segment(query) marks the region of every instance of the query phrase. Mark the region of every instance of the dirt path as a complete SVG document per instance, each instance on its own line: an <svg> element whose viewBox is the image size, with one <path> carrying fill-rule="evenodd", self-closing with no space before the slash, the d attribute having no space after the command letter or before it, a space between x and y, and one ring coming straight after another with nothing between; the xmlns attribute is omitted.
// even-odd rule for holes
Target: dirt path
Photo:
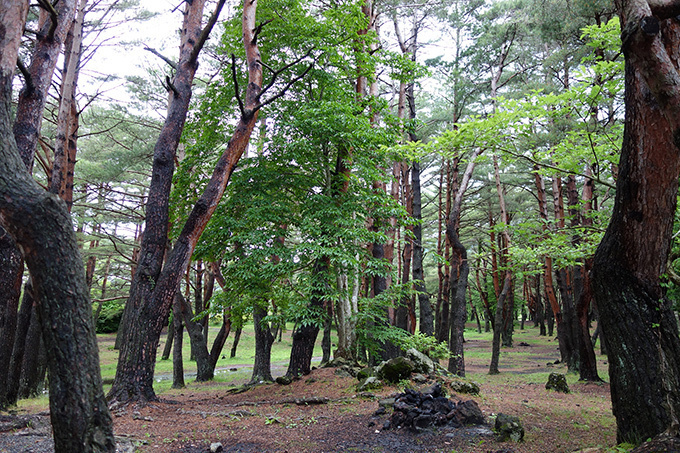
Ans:
<svg viewBox="0 0 680 453"><path fill-rule="evenodd" d="M503 350L501 357L501 375L487 376L489 343L470 334L466 347L466 367L468 375L481 385L480 396L450 395L453 399L472 399L477 402L489 422L484 426L456 430L448 428L417 434L406 431L384 430L383 426L390 414L375 415L380 400L402 390L395 387L387 387L371 395L356 395L355 379L335 374L335 368L319 369L288 386L273 384L259 386L245 393L231 394L229 385L219 383L191 384L185 389L163 392L160 402L141 407L131 406L114 413L115 430L123 452L135 451L193 453L210 451L210 446L219 443L226 452L459 452L512 452L521 453L569 452L587 449L589 453L604 452L615 443L615 429L607 384L577 383L577 376L569 375L570 395L546 391L544 387L549 371L565 372L564 366L554 363L559 356L555 342L535 338L535 331L516 332L516 344L524 343L529 345ZM495 415L500 412L519 416L526 430L525 443L498 443L488 429ZM0 452L49 452L49 436L44 433L33 438L6 430L0 434ZM294 404L296 398L328 398L325 404ZM227 368L251 367L245 364ZM606 367L601 357L599 367Z"/></svg>

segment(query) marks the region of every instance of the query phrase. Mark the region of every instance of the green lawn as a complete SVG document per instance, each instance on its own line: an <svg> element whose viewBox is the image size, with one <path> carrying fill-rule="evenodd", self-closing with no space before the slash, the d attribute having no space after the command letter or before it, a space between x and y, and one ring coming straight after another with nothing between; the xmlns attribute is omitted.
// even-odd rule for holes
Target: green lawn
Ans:
<svg viewBox="0 0 680 453"><path fill-rule="evenodd" d="M229 357L234 337L234 330L230 333L220 358L217 363L215 381L220 382L232 382L237 385L247 382L251 376L255 350L255 341L253 325L251 321L244 326L234 359ZM108 391L115 375L118 352L114 347L116 334L98 334L102 377L105 384L105 391ZM271 354L272 370L274 377L285 374L289 360L292 343L291 337L293 325L288 324L279 342L278 337L273 345ZM164 332L160 342L155 370L155 391L160 392L169 389L172 383L172 353L169 360L160 360L167 337L167 332ZM190 360L190 344L188 336L185 331L183 342L183 350L185 381L190 382L194 378L187 376L196 372L196 362ZM322 355L321 346L321 338L322 332L320 332L314 354L313 366L317 366ZM209 346L219 332L220 325L211 325L209 331ZM337 340L337 335L333 332L333 345Z"/></svg>

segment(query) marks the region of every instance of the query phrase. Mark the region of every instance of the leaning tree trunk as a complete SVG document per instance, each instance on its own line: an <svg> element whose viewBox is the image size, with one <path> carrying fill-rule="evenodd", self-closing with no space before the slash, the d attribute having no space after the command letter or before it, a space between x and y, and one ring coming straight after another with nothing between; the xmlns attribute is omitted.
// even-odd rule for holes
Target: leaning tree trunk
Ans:
<svg viewBox="0 0 680 453"><path fill-rule="evenodd" d="M28 172L20 156L16 142L10 127L12 123L12 80L29 2L1 2L0 7L0 23L4 31L0 39L0 211L3 225L21 248L32 277L37 299L41 301L38 307L47 350L50 375L50 412L56 452L115 451L111 419L103 393L97 346L85 273L71 221L63 201L41 189Z"/></svg>
<svg viewBox="0 0 680 453"><path fill-rule="evenodd" d="M192 93L192 84L198 65L197 58L201 48L201 25L205 0L196 0L187 4L182 27L179 62L175 66L175 75L168 85L168 91L172 93L169 98L167 115L154 148L151 178L145 211L145 228L142 236L140 252L131 283L129 296L124 311L116 341L116 347L120 347L123 343L129 343L128 332L139 315L139 311L144 303L151 299L161 271L168 241L169 211L169 198L175 166L175 156L186 118ZM120 386L120 382L114 382L114 390Z"/></svg>
<svg viewBox="0 0 680 453"><path fill-rule="evenodd" d="M626 119L614 210L609 226L595 255L592 273L592 285L607 346L613 410L617 423L617 438L619 442L639 442L665 431L678 435L680 402L680 341L677 324L671 305L660 284L660 275L664 272L671 245L680 167L680 83L677 48L680 41L680 28L675 18L680 12L678 2L619 0L617 4L622 21L623 48L626 59L625 82Z"/></svg>
<svg viewBox="0 0 680 453"><path fill-rule="evenodd" d="M452 203L446 229L446 235L451 252L450 263L449 293L445 295L449 300L450 313L448 317L450 331L447 336L451 355L448 366L449 371L460 376L465 376L463 344L464 340L463 336L467 312L465 299L469 269L466 249L460 240L458 233L463 198L476 165L476 159L482 152L482 148L477 148L472 153L460 184L455 192L455 197Z"/></svg>
<svg viewBox="0 0 680 453"><path fill-rule="evenodd" d="M122 402L137 400L156 400L153 388L153 375L157 348L162 328L171 304L198 241L218 205L233 172L248 144L261 107L260 98L262 91L262 67L256 36L258 29L256 25L256 15L257 1L246 3L243 13L243 28L244 44L249 73L245 101L239 104L241 116L230 141L216 164L211 178L189 215L150 294L143 300L122 349L113 386L109 394L110 398ZM224 2L220 1L216 10L197 42L192 40L192 54L179 64L195 66L198 52L215 22ZM194 0L190 7L200 2ZM190 90L183 95L190 95Z"/></svg>
<svg viewBox="0 0 680 453"><path fill-rule="evenodd" d="M75 7L75 0L65 0L55 4L53 10L54 16L47 9L41 8L39 18L35 44L30 63L24 74L25 84L19 95L13 131L19 153L30 172L33 167L33 162L42 123L43 113L54 72L63 43L71 24ZM4 289L0 306L5 308L7 322L0 329L1 334L5 341L1 346L8 355L12 350L12 344L18 341L25 341L25 336L14 336L20 291L11 291L13 282L0 285ZM0 226L0 240L4 261L11 260L22 255L7 232ZM23 269L23 260L11 266L2 268L3 278L8 282L21 281ZM18 391L18 383L19 375L15 375L17 384L10 389L3 384L0 376L0 407L8 393L14 396L7 402L14 405ZM38 351L29 350L28 354L22 355L22 361L24 357L37 360ZM0 374L4 375L9 371L9 366L1 367L5 359L0 358ZM25 344L20 349L25 352ZM40 328L34 331L39 334ZM17 366L23 365L18 361Z"/></svg>

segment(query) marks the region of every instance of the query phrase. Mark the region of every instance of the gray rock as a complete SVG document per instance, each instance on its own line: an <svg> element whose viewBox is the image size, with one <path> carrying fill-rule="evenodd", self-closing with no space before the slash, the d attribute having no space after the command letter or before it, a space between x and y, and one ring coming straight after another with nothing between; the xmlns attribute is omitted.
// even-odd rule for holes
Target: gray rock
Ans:
<svg viewBox="0 0 680 453"><path fill-rule="evenodd" d="M357 380L361 381L369 377L372 377L377 375L375 367L366 367L362 369L356 374Z"/></svg>
<svg viewBox="0 0 680 453"><path fill-rule="evenodd" d="M480 393L480 389L479 384L474 382L460 379L454 379L449 384L453 392L463 394L477 395Z"/></svg>
<svg viewBox="0 0 680 453"><path fill-rule="evenodd" d="M392 383L395 383L401 380L409 378L414 370L413 361L401 356L381 363L378 367L377 372L378 377Z"/></svg>
<svg viewBox="0 0 680 453"><path fill-rule="evenodd" d="M412 376L412 380L416 383L421 384L425 384L423 383L427 382L427 377L422 374L419 373Z"/></svg>
<svg viewBox="0 0 680 453"><path fill-rule="evenodd" d="M383 384L377 377L372 376L367 378L359 384L357 390L360 392L382 388Z"/></svg>
<svg viewBox="0 0 680 453"><path fill-rule="evenodd" d="M466 401L462 401L457 404L452 417L456 423L462 426L469 425L476 425L483 424L485 421L484 415L478 405L474 400L468 400Z"/></svg>
<svg viewBox="0 0 680 453"><path fill-rule="evenodd" d="M215 453L222 452L223 450L223 446L221 443L217 442L218 443L211 443L210 447L210 451L211 453Z"/></svg>
<svg viewBox="0 0 680 453"><path fill-rule="evenodd" d="M428 357L428 356L413 348L411 348L406 351L405 356L413 363L414 367L414 372L429 375L435 373L436 367L434 361Z"/></svg>
<svg viewBox="0 0 680 453"><path fill-rule="evenodd" d="M495 425L495 430L498 436L498 440L502 442L510 440L517 442L522 442L524 435L524 430L518 417L501 413L499 413L496 418Z"/></svg>
<svg viewBox="0 0 680 453"><path fill-rule="evenodd" d="M395 403L395 398L384 398L386 399L381 399L379 402L379 406L384 407L393 407L393 406Z"/></svg>

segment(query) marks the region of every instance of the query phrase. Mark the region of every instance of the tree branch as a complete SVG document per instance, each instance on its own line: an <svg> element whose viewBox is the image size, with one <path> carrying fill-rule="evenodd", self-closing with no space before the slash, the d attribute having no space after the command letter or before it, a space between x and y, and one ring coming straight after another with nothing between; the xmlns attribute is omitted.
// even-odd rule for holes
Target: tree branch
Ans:
<svg viewBox="0 0 680 453"><path fill-rule="evenodd" d="M256 44L259 34L262 30L264 26L272 22L273 20L274 19L270 19L258 25L254 30L254 32L252 42L254 44Z"/></svg>
<svg viewBox="0 0 680 453"><path fill-rule="evenodd" d="M175 70L179 69L178 68L177 63L166 57L156 50L145 45L144 49L159 57L160 58Z"/></svg>
<svg viewBox="0 0 680 453"><path fill-rule="evenodd" d="M169 76L166 75L165 80L166 84L166 88L168 91L172 91L176 97L180 97L180 94L178 90L172 83Z"/></svg>
<svg viewBox="0 0 680 453"><path fill-rule="evenodd" d="M216 6L215 10L209 19L193 49L189 58L189 63L194 64L197 62L198 56L208 38L211 31L215 24L224 5L226 0L220 0Z"/></svg>
<svg viewBox="0 0 680 453"><path fill-rule="evenodd" d="M53 40L57 25L58 14L53 5L47 0L38 0L39 6L46 10L50 15L51 22L47 37L48 40L51 41Z"/></svg>
<svg viewBox="0 0 680 453"><path fill-rule="evenodd" d="M254 110L256 111L270 104L284 95L291 86L295 83L300 80L311 70L314 65L314 62L308 66L305 71L288 82L284 88L271 98L265 101L258 104Z"/></svg>
<svg viewBox="0 0 680 453"><path fill-rule="evenodd" d="M27 92L33 92L35 88L30 73L23 63L19 57L17 59L17 66L22 74L25 80L26 88Z"/></svg>
<svg viewBox="0 0 680 453"><path fill-rule="evenodd" d="M672 18L680 15L680 0L646 0L652 12L652 14L662 20Z"/></svg>
<svg viewBox="0 0 680 453"><path fill-rule="evenodd" d="M301 57L290 63L284 66L277 71L274 70L268 66L263 65L273 73L272 78L267 86L263 88L261 92L260 91L260 96L267 92L274 84L279 75L288 69L295 65L299 63L310 55L313 49L311 49ZM261 64L263 62L257 61Z"/></svg>
<svg viewBox="0 0 680 453"><path fill-rule="evenodd" d="M232 71L232 76L234 83L235 96L238 103L239 109L242 116L245 116L245 110L243 102L240 96L238 80L236 72L236 65L235 56L236 55L232 54L232 65L231 63Z"/></svg>

